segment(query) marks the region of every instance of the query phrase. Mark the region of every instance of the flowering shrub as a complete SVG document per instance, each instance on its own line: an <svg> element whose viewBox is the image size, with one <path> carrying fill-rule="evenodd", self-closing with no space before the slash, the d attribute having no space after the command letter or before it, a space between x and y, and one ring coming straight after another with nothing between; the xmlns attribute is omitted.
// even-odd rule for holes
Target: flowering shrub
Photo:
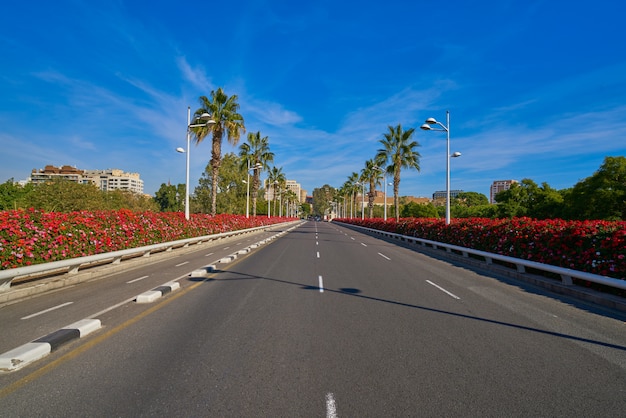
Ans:
<svg viewBox="0 0 626 418"><path fill-rule="evenodd" d="M626 280L626 221L566 221L558 219L538 220L527 218L499 219L473 218L454 219L448 226L443 219L419 218L403 218L396 222L394 218L386 221L380 218L362 219L337 219L343 222L371 228L489 252L616 278Z"/></svg>
<svg viewBox="0 0 626 418"><path fill-rule="evenodd" d="M134 212L124 209L116 211L84 211L67 213L47 212L33 209L4 211L0 211L0 269L8 269L17 267L109 252L170 241L243 229L283 222L290 219L285 218L249 217L238 215L220 215L212 216L192 213L188 222L182 213L174 212L165 213L143 212Z"/></svg>

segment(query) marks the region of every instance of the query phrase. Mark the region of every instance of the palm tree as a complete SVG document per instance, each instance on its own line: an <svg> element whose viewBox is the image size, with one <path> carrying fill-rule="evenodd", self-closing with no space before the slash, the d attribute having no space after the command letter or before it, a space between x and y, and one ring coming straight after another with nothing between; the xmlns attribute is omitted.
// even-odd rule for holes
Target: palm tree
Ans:
<svg viewBox="0 0 626 418"><path fill-rule="evenodd" d="M284 173L282 172L282 168L273 167L268 171L267 187L268 193L268 197L273 198L274 202L274 213L276 216L276 190L278 187L279 191L286 182L286 178ZM272 187L272 193L270 197L269 193L269 188ZM269 212L269 205L268 210Z"/></svg>
<svg viewBox="0 0 626 418"><path fill-rule="evenodd" d="M399 123L396 127L388 126L388 132L384 134L383 139L379 141L384 148L378 150L376 157L376 161L387 163L387 173L393 176L394 201L396 220L399 221L399 205L398 198L400 179L400 173L402 168L415 168L418 172L420 171L419 158L422 156L414 149L421 145L416 141L410 141L415 129L413 127L404 131Z"/></svg>
<svg viewBox="0 0 626 418"><path fill-rule="evenodd" d="M373 209L376 190L376 186L380 186L381 184L382 172L374 160L375 159L371 159L366 161L365 166L361 172L362 181L369 183L368 202L369 218L373 218Z"/></svg>
<svg viewBox="0 0 626 418"><path fill-rule="evenodd" d="M226 135L229 142L234 145L239 141L240 136L245 130L243 117L238 113L239 107L237 95L227 96L220 86L216 91L211 91L210 97L202 96L199 99L201 106L194 114L197 118L206 113L210 114L215 123L197 127L191 128L198 145L207 135L212 134L212 151L210 163L212 171L211 186L211 214L215 216L217 209L216 203L217 199L217 188L219 169L221 162L221 149L223 136Z"/></svg>
<svg viewBox="0 0 626 418"><path fill-rule="evenodd" d="M356 193L359 187L357 184L359 180L359 176L357 172L353 172L349 177L345 185L347 190L350 194L351 198L351 204L350 217L354 217L354 209L356 201Z"/></svg>
<svg viewBox="0 0 626 418"><path fill-rule="evenodd" d="M257 195L260 187L260 183L261 171L269 168L268 163L273 162L274 154L269 151L269 140L267 136L261 137L260 130L256 133L248 133L248 142L241 145L239 154L242 159L242 164L245 169L253 169L252 188L251 192L252 200L252 215L256 216Z"/></svg>

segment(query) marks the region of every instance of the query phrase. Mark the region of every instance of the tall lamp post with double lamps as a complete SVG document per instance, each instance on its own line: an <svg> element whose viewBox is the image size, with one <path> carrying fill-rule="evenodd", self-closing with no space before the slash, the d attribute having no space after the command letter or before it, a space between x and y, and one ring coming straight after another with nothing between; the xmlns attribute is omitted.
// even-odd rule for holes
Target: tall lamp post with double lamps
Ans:
<svg viewBox="0 0 626 418"><path fill-rule="evenodd" d="M422 130L445 131L447 136L446 159L446 219L445 221L446 225L450 225L450 157L455 158L461 156L461 152L455 152L450 155L450 115L449 111L446 111L446 125L444 125L433 118L428 118L421 127ZM433 128L432 125L439 125L442 129Z"/></svg>
<svg viewBox="0 0 626 418"><path fill-rule="evenodd" d="M247 164L247 182L246 180L247 188L246 209L246 218L249 218L249 211L250 191L250 171L253 170L261 169L262 167L261 163L257 163L252 167L250 167L250 162L248 159Z"/></svg>
<svg viewBox="0 0 626 418"><path fill-rule="evenodd" d="M386 222L387 218L387 189L386 172L384 169L378 166L374 166L374 169L379 171L381 172L383 176L384 188L384 219Z"/></svg>
<svg viewBox="0 0 626 418"><path fill-rule="evenodd" d="M188 107L187 118L187 148L186 150L181 147L177 147L176 151L180 153L186 153L186 161L185 206L185 216L186 220L190 220L189 207L189 190L190 150L191 128L206 126L217 123L210 117L212 116L208 113L204 113L196 118L194 121L195 123L191 125L190 112L190 107Z"/></svg>

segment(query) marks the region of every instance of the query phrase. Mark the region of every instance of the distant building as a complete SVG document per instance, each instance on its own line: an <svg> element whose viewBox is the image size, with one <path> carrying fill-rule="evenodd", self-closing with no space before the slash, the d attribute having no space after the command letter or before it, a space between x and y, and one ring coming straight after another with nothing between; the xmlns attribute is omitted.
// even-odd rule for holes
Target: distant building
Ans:
<svg viewBox="0 0 626 418"><path fill-rule="evenodd" d="M141 194L143 193L143 181L138 173L127 173L118 169L96 170L81 170L71 166L56 167L48 164L44 169L33 169L29 181L34 184L41 184L56 179L61 179L71 181L82 184L94 184L100 189L104 191L119 190L126 190Z"/></svg>
<svg viewBox="0 0 626 418"><path fill-rule="evenodd" d="M301 188L301 185L294 180L286 180L285 185L286 189L294 192L297 197L299 202L302 203L306 200L306 191ZM274 200L279 199L279 191L276 185L270 185L265 189L265 200Z"/></svg>
<svg viewBox="0 0 626 418"><path fill-rule="evenodd" d="M490 188L490 203L494 204L495 202L496 204L495 198L496 194L502 191L510 189L511 185L518 182L515 180L499 180L493 182Z"/></svg>

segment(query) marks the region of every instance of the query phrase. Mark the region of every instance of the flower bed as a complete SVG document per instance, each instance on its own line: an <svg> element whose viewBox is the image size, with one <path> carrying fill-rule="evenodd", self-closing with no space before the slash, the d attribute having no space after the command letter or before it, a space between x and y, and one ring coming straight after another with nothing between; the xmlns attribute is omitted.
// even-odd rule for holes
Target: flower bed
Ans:
<svg viewBox="0 0 626 418"><path fill-rule="evenodd" d="M92 255L194 237L250 228L291 220L286 218L247 217L240 215L219 215L213 216L197 214L192 214L189 221L185 219L184 214L176 212L163 213L143 212L133 212L128 210L110 211L84 211L67 213L47 212L32 209L0 212L0 269L7 269L70 258Z"/></svg>
<svg viewBox="0 0 626 418"><path fill-rule="evenodd" d="M544 220L535 220L528 218L498 219L474 218L454 219L449 226L441 219L419 218L402 218L397 222L393 219L385 221L379 218L363 219L338 219L338 221L415 237L538 262L611 277L626 280L626 221L566 221L558 219Z"/></svg>

